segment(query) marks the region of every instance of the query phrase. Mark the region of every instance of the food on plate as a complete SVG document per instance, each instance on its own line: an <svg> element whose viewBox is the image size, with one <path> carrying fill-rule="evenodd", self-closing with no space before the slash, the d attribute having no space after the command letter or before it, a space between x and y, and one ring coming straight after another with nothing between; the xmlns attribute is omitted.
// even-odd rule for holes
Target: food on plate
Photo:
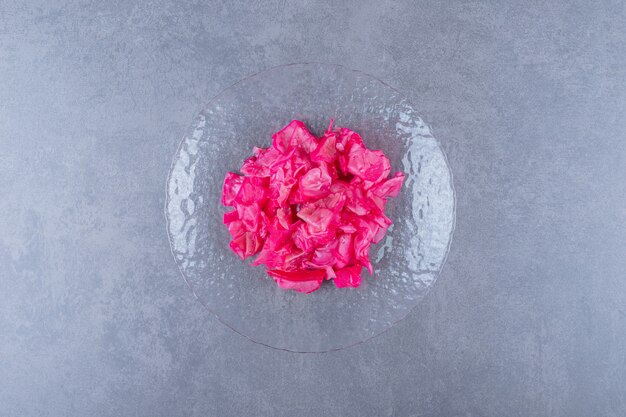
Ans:
<svg viewBox="0 0 626 417"><path fill-rule="evenodd" d="M267 148L253 148L253 155L244 161L239 173L227 172L223 183L222 204L234 208L224 214L224 222L232 237L230 248L242 259L257 255L252 265L265 265L268 274L281 288L310 293L319 289L323 280L332 280L337 288L360 286L362 267L373 273L369 254L370 246L381 241L392 222L385 214L385 206L388 198L397 196L401 189L405 174L398 172L392 175L390 161L381 150L369 150L359 134L347 128L333 128L333 120L321 138L315 137L301 121L294 120L272 136L272 144Z"/></svg>

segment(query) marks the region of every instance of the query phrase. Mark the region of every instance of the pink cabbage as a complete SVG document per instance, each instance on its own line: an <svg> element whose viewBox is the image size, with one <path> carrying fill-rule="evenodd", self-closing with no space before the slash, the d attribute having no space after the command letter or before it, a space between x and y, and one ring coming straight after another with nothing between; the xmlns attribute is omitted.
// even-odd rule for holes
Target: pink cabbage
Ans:
<svg viewBox="0 0 626 417"><path fill-rule="evenodd" d="M381 241L392 222L384 213L386 200L399 194L405 175L399 171L390 178L391 164L382 151L368 149L358 134L346 128L333 129L332 123L320 139L312 135L301 121L295 120L273 135L270 148L254 148L253 156L244 161L240 175L228 172L223 183L222 204L235 209L224 214L223 221L232 237L230 247L242 260L258 254L252 265L265 265L268 273L281 288L308 293L318 290L323 281L332 279L337 287L359 287L361 280L362 267L373 273L369 256L370 245Z"/></svg>

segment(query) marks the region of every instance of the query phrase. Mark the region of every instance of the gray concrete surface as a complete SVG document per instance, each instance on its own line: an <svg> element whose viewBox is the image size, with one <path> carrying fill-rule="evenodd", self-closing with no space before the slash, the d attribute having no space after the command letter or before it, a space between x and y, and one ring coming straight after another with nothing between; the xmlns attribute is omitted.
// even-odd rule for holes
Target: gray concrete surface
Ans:
<svg viewBox="0 0 626 417"><path fill-rule="evenodd" d="M0 9L0 416L525 416L625 416L626 408L626 10L622 1L558 2L337 2L337 7L314 1L225 2L154 1L150 2L3 2ZM458 198L457 227L447 265L432 291L407 319L383 335L351 349L333 353L305 355L277 351L251 343L221 325L195 301L179 275L167 243L163 212L165 178L179 138L208 97L244 76L278 64L304 61L336 62L371 73L403 91L413 100L449 155Z"/></svg>

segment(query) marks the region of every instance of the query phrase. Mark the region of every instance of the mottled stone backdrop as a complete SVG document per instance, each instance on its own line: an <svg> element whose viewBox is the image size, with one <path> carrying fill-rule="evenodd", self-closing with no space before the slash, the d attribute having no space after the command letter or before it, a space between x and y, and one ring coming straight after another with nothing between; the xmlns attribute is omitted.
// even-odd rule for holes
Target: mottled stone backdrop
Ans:
<svg viewBox="0 0 626 417"><path fill-rule="evenodd" d="M371 1L367 2L243 1L203 2L177 1L55 1L23 2L0 0L0 416L393 416L432 417L625 416L626 412L626 12L622 1L552 2ZM293 354L259 346L227 329L202 308L180 277L167 240L163 211L167 171L181 135L210 97L242 77L279 64L307 61L337 62L381 78L408 96L448 153L457 193L457 226L447 265L428 296L404 321L377 338L347 350L322 354Z"/></svg>

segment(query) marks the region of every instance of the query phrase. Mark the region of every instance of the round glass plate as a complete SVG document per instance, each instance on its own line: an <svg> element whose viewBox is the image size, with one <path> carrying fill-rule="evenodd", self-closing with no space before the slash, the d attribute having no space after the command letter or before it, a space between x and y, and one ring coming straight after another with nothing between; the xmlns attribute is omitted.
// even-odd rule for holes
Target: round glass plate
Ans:
<svg viewBox="0 0 626 417"><path fill-rule="evenodd" d="M169 239L174 257L185 280L200 302L230 328L255 342L275 348L298 352L324 352L352 346L381 333L406 316L425 294L436 278L446 258L455 222L455 202L451 175L446 158L436 139L401 93L372 76L337 65L309 63L275 67L244 79L214 97L193 122L176 152L167 182L166 214ZM264 267L252 267L249 261L242 261L229 249L230 236L222 221L222 215L227 209L220 204L222 182L227 171L237 172L244 160L252 154L252 147L269 147L272 135L293 119L300 119L317 135L322 135L331 117L336 127L347 127L361 134L369 149L382 149L391 161L392 171L402 171L407 175L400 195L389 202L386 213L394 222L383 241L372 247L373 277L363 272L363 284L358 288L337 288L327 280L318 291L308 294L282 290L266 275Z"/></svg>

